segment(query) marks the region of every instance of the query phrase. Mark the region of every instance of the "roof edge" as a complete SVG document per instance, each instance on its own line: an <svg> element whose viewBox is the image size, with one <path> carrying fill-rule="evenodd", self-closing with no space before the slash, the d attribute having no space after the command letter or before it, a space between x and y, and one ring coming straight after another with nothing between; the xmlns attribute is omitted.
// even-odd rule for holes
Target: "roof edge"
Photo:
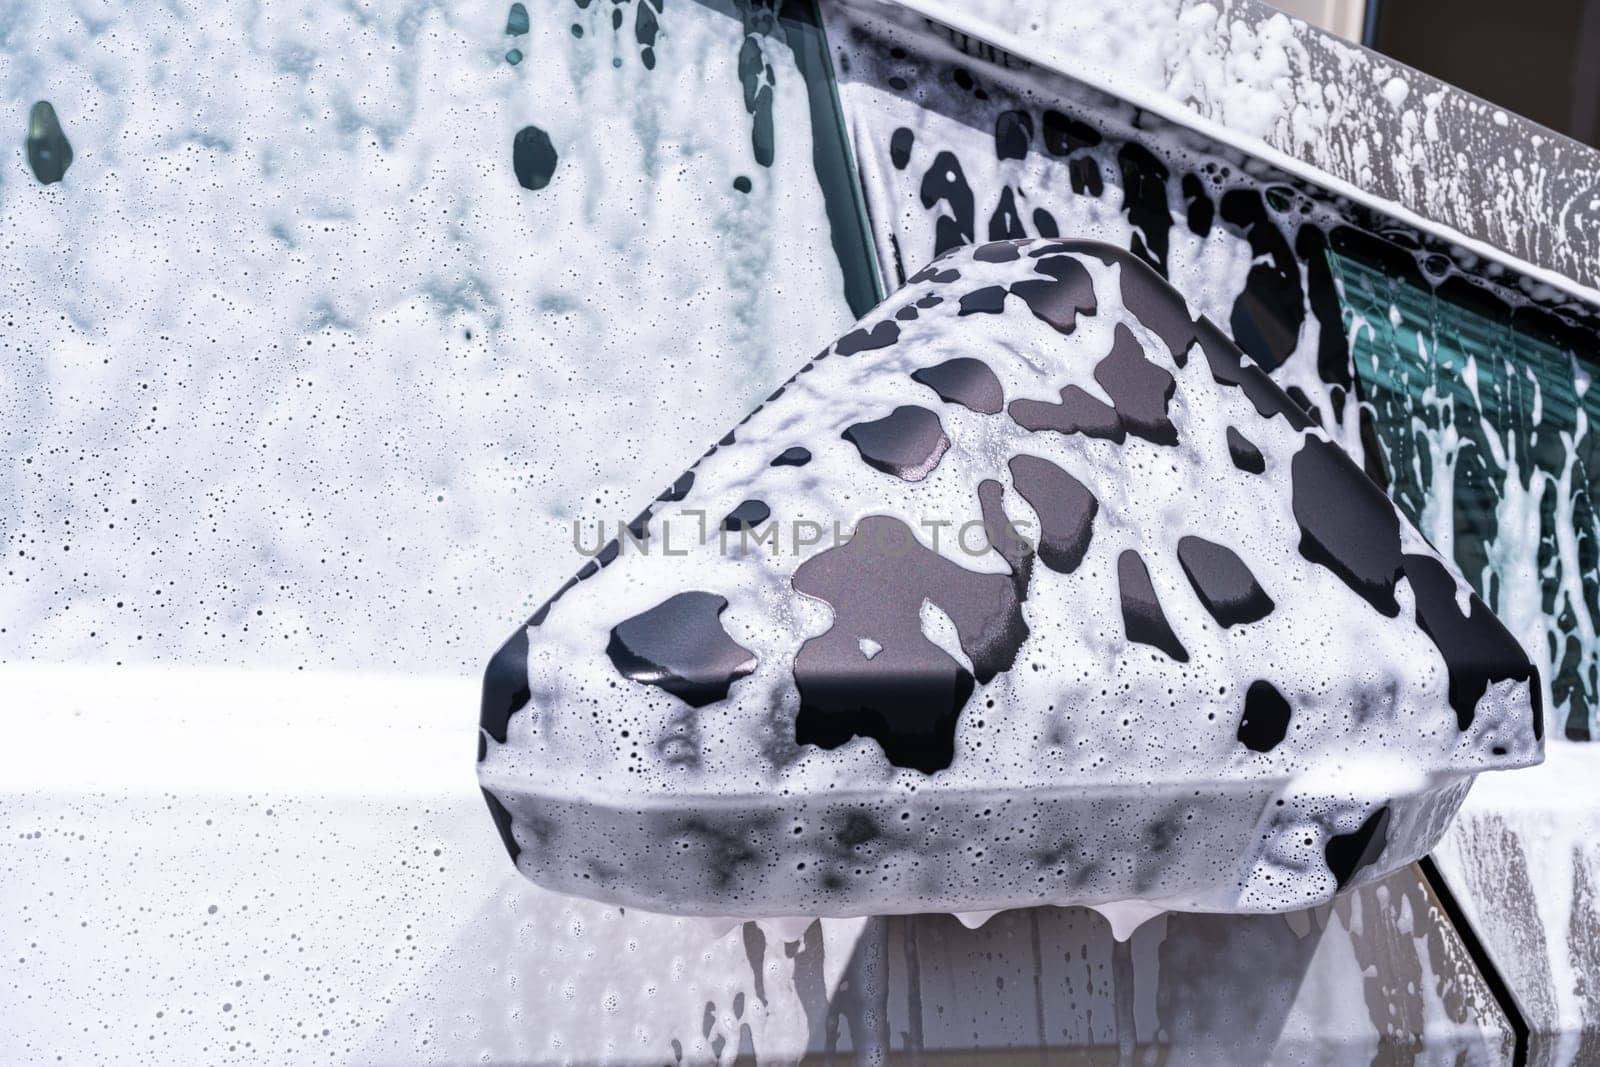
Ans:
<svg viewBox="0 0 1600 1067"><path fill-rule="evenodd" d="M1600 152L1382 55L1328 34L1256 0L1125 0L1113 6L1058 0L885 0L1029 62L1082 82L1381 214L1439 237L1594 306L1600 301Z"/></svg>

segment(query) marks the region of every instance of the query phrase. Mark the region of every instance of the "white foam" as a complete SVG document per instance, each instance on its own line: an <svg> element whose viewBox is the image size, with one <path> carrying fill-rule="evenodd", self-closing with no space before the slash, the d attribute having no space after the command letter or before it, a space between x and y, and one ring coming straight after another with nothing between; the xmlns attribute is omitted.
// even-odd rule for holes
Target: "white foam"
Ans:
<svg viewBox="0 0 1600 1067"><path fill-rule="evenodd" d="M1140 900L1127 900L1093 905L1089 906L1107 920L1117 941L1127 942L1143 924L1166 913L1166 909Z"/></svg>

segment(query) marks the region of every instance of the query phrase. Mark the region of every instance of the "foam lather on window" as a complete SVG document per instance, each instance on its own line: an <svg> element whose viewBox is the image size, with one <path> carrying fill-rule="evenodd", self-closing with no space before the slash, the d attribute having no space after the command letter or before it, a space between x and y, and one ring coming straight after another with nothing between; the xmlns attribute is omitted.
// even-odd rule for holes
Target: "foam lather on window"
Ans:
<svg viewBox="0 0 1600 1067"><path fill-rule="evenodd" d="M601 518L616 535L492 658L484 684L479 773L491 811L521 872L554 889L675 913L748 916L980 911L1044 903L1246 912L1302 908L1415 859L1434 844L1478 771L1529 765L1542 757L1537 677L1517 643L1392 504L1255 364L1134 255L1102 244L1054 239L997 243L947 253L780 388L642 514Z"/></svg>

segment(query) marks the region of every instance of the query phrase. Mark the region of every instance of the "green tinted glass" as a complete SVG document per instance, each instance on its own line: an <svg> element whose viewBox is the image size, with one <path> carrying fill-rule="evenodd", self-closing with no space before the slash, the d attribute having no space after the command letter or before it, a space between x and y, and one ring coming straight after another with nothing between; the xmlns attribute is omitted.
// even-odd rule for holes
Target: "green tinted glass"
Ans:
<svg viewBox="0 0 1600 1067"><path fill-rule="evenodd" d="M1393 497L1437 547L1453 556L1469 580L1540 664L1549 687L1551 724L1573 738L1593 737L1597 687L1595 620L1600 615L1594 487L1600 468L1590 424L1600 413L1600 399L1589 388L1595 366L1592 353L1580 352L1510 316L1485 313L1342 255L1332 254L1362 399L1370 406Z"/></svg>

